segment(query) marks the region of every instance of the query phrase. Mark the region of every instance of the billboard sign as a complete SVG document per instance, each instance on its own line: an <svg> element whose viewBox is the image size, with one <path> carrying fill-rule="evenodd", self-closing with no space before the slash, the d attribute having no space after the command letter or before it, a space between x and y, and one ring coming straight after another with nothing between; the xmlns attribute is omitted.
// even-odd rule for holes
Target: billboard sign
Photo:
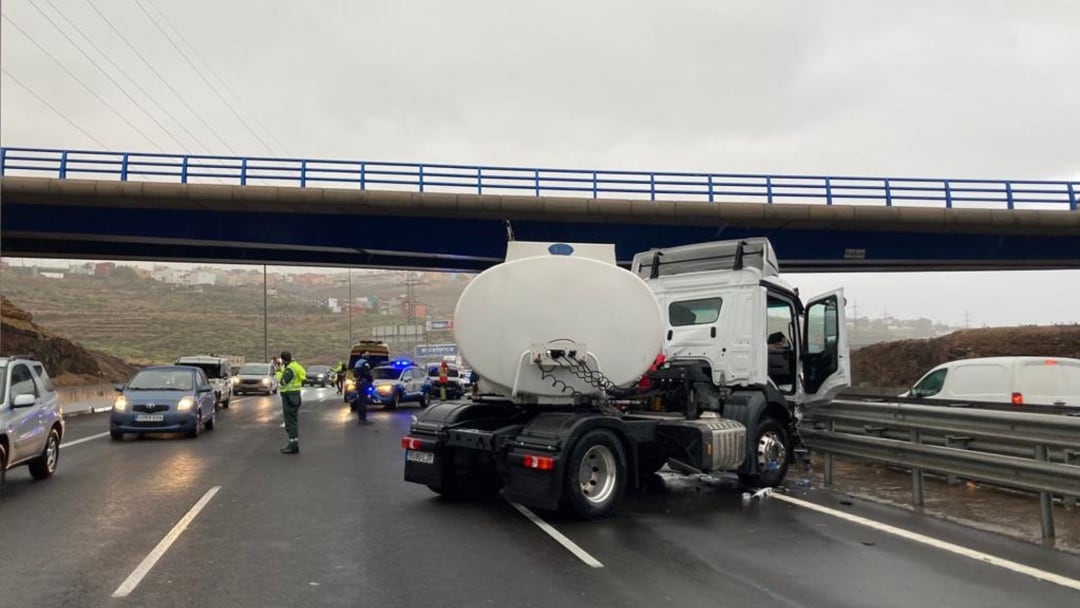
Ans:
<svg viewBox="0 0 1080 608"><path fill-rule="evenodd" d="M441 331L452 330L454 326L453 320L431 320L426 322L426 327L427 331Z"/></svg>

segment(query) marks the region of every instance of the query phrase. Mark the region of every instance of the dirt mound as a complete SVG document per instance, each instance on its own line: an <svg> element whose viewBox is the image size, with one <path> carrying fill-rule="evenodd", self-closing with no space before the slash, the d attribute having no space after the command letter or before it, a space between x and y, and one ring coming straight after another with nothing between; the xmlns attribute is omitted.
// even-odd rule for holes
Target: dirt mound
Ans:
<svg viewBox="0 0 1080 608"><path fill-rule="evenodd" d="M960 330L938 338L922 340L907 340L870 345L852 352L853 387L908 388L928 370L942 363L959 359L998 356L1048 356L1080 358L1080 324L1067 325L1011 327Z"/></svg>
<svg viewBox="0 0 1080 608"><path fill-rule="evenodd" d="M0 355L27 355L42 362L56 385L63 386L125 381L133 373L134 368L120 359L100 352L88 350L66 339L52 335L33 323L32 315L14 305L5 297L0 297Z"/></svg>

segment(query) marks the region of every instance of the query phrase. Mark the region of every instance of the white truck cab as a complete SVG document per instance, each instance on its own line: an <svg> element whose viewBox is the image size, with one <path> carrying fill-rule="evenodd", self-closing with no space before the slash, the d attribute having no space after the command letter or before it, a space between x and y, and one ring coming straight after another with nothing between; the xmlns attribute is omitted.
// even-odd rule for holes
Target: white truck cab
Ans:
<svg viewBox="0 0 1080 608"><path fill-rule="evenodd" d="M640 253L633 258L631 271L645 281L655 294L667 319L664 351L667 361L698 360L708 363L714 385L733 387L770 386L783 394L786 400L798 405L828 402L851 383L850 360L842 288L802 302L796 289L780 278L775 252L766 238L696 244Z"/></svg>

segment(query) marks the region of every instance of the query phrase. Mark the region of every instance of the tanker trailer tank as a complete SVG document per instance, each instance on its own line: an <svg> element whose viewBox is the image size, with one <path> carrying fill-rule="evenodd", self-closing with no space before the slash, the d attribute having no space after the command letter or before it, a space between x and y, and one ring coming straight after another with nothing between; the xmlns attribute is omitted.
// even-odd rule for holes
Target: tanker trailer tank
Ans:
<svg viewBox="0 0 1080 608"><path fill-rule="evenodd" d="M602 396L605 388L630 385L644 374L662 348L664 320L655 295L641 278L616 265L613 245L580 245L510 242L506 261L478 275L461 294L455 311L454 328L462 355L485 382L487 390L520 403L566 404Z"/></svg>

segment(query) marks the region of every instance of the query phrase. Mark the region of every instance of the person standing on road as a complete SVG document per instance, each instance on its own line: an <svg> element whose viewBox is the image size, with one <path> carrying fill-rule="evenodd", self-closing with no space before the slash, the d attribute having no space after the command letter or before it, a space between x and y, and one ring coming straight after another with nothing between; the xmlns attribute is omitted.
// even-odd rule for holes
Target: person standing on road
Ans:
<svg viewBox="0 0 1080 608"><path fill-rule="evenodd" d="M352 402L358 414L358 424L369 424L367 417L367 407L370 393L373 382L373 376L371 371L371 367L366 358L370 355L364 351L354 364L353 371L357 394L354 401Z"/></svg>
<svg viewBox="0 0 1080 608"><path fill-rule="evenodd" d="M283 351L280 356L282 361L282 368L275 373L279 384L279 391L281 395L283 414L288 441L287 445L280 450L284 454L299 454L298 431L298 413L301 406L301 391L306 372L302 366L293 359L290 351Z"/></svg>
<svg viewBox="0 0 1080 608"><path fill-rule="evenodd" d="M343 389L343 384L345 379L346 367L344 361L339 360L337 364L333 369L335 376L336 389L338 394L341 394Z"/></svg>
<svg viewBox="0 0 1080 608"><path fill-rule="evenodd" d="M447 385L449 381L449 369L447 361L445 359L440 363L438 375L438 382L440 390L440 399L444 402L447 398Z"/></svg>

